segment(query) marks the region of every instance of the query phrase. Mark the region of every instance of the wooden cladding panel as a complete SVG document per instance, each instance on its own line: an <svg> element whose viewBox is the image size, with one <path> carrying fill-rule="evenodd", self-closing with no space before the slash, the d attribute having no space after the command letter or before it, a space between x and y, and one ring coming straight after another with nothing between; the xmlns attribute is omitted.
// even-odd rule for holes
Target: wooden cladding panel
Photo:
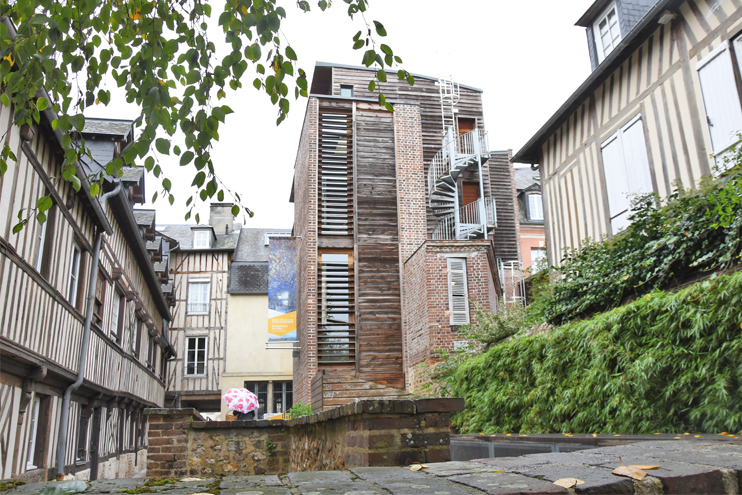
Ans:
<svg viewBox="0 0 742 495"><path fill-rule="evenodd" d="M492 240L496 258L500 258L504 261L515 261L519 260L517 232L517 216L512 171L509 159L509 152L505 151L492 154L489 162L490 184L491 188L489 193L495 200L497 216L497 228Z"/></svg>
<svg viewBox="0 0 742 495"><path fill-rule="evenodd" d="M352 114L346 110L321 108L319 114L318 161L318 225L319 233L323 235L352 235L353 231L353 151Z"/></svg>
<svg viewBox="0 0 742 495"><path fill-rule="evenodd" d="M331 366L355 364L357 359L356 336L356 283L354 269L353 254L348 250L328 250L320 254L317 282L317 348L318 364Z"/></svg>
<svg viewBox="0 0 742 495"><path fill-rule="evenodd" d="M400 291L395 143L393 115L386 112L358 111L356 115L356 189L357 199L358 327L359 356L358 361L358 377L400 388L404 387L402 359L401 304Z"/></svg>

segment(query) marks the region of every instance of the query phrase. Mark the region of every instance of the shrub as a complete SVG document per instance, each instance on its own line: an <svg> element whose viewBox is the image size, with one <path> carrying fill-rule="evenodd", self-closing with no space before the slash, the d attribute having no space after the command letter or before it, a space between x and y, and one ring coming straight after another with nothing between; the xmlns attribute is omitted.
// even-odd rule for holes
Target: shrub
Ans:
<svg viewBox="0 0 742 495"><path fill-rule="evenodd" d="M466 399L467 410L454 416L454 424L465 432L504 432L540 433L553 432L636 433L696 431L703 432L739 431L742 426L742 271L700 282L676 293L654 291L629 304L583 321L572 322L547 334L508 340L455 367L450 375L449 392Z"/></svg>
<svg viewBox="0 0 742 495"><path fill-rule="evenodd" d="M295 402L289 411L288 410L288 415L289 419L294 419L303 416L310 415L312 412L311 406L298 401L296 404Z"/></svg>

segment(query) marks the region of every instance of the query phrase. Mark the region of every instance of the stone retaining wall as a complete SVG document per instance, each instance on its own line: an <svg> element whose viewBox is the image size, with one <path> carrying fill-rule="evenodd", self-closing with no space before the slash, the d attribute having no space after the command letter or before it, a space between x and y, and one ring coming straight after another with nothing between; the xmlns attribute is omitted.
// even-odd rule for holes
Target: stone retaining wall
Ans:
<svg viewBox="0 0 742 495"><path fill-rule="evenodd" d="M147 476L156 478L189 476L210 477L214 476L274 474L301 471L340 470L351 467L406 465L415 462L442 462L450 460L450 413L463 410L464 399L420 399L416 400L364 400L292 420L232 421L206 421L193 409L151 409L144 411L148 418L149 455L147 461Z"/></svg>

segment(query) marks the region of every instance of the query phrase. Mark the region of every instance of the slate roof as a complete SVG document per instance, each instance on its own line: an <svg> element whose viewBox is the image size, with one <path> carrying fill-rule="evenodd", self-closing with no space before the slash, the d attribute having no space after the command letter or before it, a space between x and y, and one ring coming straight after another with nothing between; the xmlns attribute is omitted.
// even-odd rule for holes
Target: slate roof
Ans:
<svg viewBox="0 0 742 495"><path fill-rule="evenodd" d="M158 251L161 249L162 243L162 237L160 236L156 236L155 240L146 242L146 247L148 251Z"/></svg>
<svg viewBox="0 0 742 495"><path fill-rule="evenodd" d="M265 235L271 233L291 235L291 229L244 228L240 231L239 241L235 255L234 261L243 262L267 262L269 259L269 246L265 246Z"/></svg>
<svg viewBox="0 0 742 495"><path fill-rule="evenodd" d="M143 170L138 168L130 167L123 167L123 174L121 178L123 182L130 182L139 183L142 179L143 174Z"/></svg>
<svg viewBox="0 0 742 495"><path fill-rule="evenodd" d="M154 223L155 219L155 210L134 210L134 217L136 221L138 226L145 226L149 227Z"/></svg>
<svg viewBox="0 0 742 495"><path fill-rule="evenodd" d="M267 261L263 262L239 262L235 261L230 265L229 290L229 294L268 294L269 264Z"/></svg>
<svg viewBox="0 0 742 495"><path fill-rule="evenodd" d="M522 191L534 185L534 184L540 186L539 171L533 171L530 167L526 167L518 168L514 168L514 175L516 187L516 191Z"/></svg>
<svg viewBox="0 0 742 495"><path fill-rule="evenodd" d="M83 134L87 133L94 134L100 134L120 137L125 138L128 134L132 132L132 125L133 121L128 120L102 119L97 118L95 119L86 119L85 125L83 129Z"/></svg>
<svg viewBox="0 0 742 495"><path fill-rule="evenodd" d="M177 241L179 245L177 249L182 250L193 250L193 238L192 227L211 227L207 225L183 224L169 224L157 226L156 230L160 234L168 237ZM231 251L235 250L239 236L239 232L233 232L229 234L216 234L216 240L209 249L201 248L198 251L217 250L227 250Z"/></svg>
<svg viewBox="0 0 742 495"><path fill-rule="evenodd" d="M155 272L159 273L164 272L166 272L167 268L167 262L163 260L164 261L158 262L156 262L153 264Z"/></svg>

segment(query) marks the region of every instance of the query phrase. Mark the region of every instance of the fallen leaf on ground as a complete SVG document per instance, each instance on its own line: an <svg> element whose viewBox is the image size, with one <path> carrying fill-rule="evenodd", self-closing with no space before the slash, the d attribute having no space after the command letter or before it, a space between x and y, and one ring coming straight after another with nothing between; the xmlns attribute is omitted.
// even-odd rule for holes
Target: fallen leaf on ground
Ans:
<svg viewBox="0 0 742 495"><path fill-rule="evenodd" d="M427 465L418 463L414 463L410 468L411 471L419 471L424 469L428 469L430 467Z"/></svg>
<svg viewBox="0 0 742 495"><path fill-rule="evenodd" d="M648 470L656 470L661 468L661 466L659 465L629 465L628 467L636 468L639 469L647 471Z"/></svg>
<svg viewBox="0 0 742 495"><path fill-rule="evenodd" d="M624 466L622 465L613 470L612 474L619 476L629 477L640 481L644 479L648 474L643 470L632 466Z"/></svg>
<svg viewBox="0 0 742 495"><path fill-rule="evenodd" d="M207 492L189 492L189 495L213 495Z"/></svg>
<svg viewBox="0 0 742 495"><path fill-rule="evenodd" d="M203 479L199 478L184 478L179 480L179 481L184 482L191 482L200 481Z"/></svg>
<svg viewBox="0 0 742 495"><path fill-rule="evenodd" d="M562 478L557 480L552 484L566 488L571 488L577 485L584 484L585 482L581 480L574 478Z"/></svg>

